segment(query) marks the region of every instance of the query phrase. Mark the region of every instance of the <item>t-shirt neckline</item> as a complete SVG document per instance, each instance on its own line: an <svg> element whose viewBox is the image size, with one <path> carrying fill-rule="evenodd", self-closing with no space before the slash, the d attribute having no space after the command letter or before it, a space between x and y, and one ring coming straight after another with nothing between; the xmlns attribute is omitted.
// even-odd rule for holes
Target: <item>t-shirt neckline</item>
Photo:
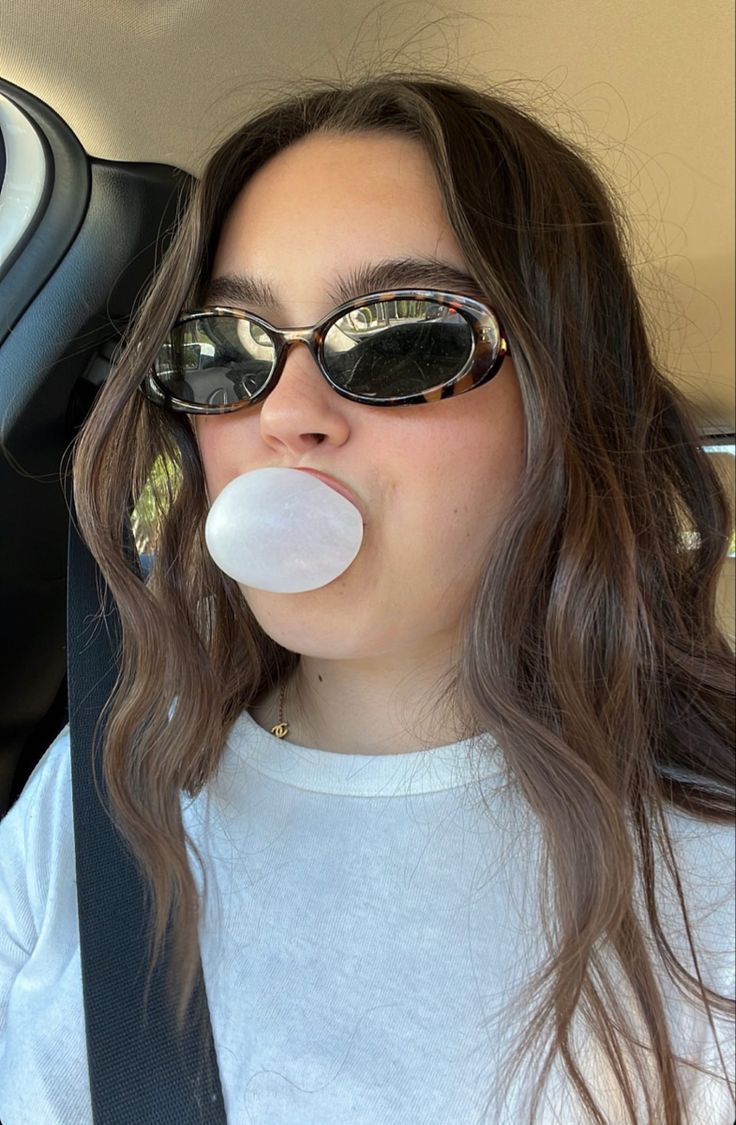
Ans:
<svg viewBox="0 0 736 1125"><path fill-rule="evenodd" d="M247 710L235 722L227 740L231 754L260 773L287 785L317 792L358 796L392 796L436 792L465 786L470 782L500 774L502 766L500 749L491 735L481 735L448 745L396 754L345 754L312 747L305 747L277 737L260 726Z"/></svg>

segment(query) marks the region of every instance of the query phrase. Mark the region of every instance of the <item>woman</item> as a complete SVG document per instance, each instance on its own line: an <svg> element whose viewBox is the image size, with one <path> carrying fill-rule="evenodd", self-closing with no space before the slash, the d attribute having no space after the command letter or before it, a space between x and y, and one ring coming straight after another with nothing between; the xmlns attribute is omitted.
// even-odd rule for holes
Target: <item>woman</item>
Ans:
<svg viewBox="0 0 736 1125"><path fill-rule="evenodd" d="M727 1123L733 1111L733 896L732 653L714 618L714 591L731 524L727 497L703 451L688 404L655 364L625 254L625 227L605 185L580 153L500 96L436 77L410 74L311 89L261 112L214 152L76 449L75 482L80 525L119 605L124 631L123 672L106 731L105 775L118 822L151 884L159 943L173 909L182 1020L200 952L229 1121ZM216 567L203 536L209 507L238 475L273 467L314 469L334 478L363 517L361 550L343 573L319 588L287 594L239 583ZM27 888L7 889L16 840L28 834L32 808L69 809L68 742L62 734L2 826L4 895L19 918ZM305 336L275 360L279 329L332 325L343 304L388 334L359 371ZM154 487L161 513L152 573L145 584L127 568L118 533L130 499ZM85 1050L68 1039L81 1011L80 981L57 972L52 1004L69 1053ZM56 935L59 959L74 956L73 893ZM266 351L259 377L243 376L244 331ZM46 1077L47 1105L64 1096L82 1121L87 1091L55 1089ZM203 354L235 373L212 390ZM21 1026L9 973L7 1043ZM459 331L473 376L451 350L451 331ZM12 972L32 979L32 941ZM202 867L190 867L181 826ZM427 350L416 320L441 345ZM684 529L698 533L697 547L684 547Z"/></svg>

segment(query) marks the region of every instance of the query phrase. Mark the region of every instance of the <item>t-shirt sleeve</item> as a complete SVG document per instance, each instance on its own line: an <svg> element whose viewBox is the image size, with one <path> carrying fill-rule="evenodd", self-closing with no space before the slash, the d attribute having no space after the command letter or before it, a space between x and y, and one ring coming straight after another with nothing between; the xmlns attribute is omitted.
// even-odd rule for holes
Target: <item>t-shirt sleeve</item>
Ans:
<svg viewBox="0 0 736 1125"><path fill-rule="evenodd" d="M61 837L66 848L73 847L71 831L71 777L68 726L58 736L35 767L20 796L0 822L0 1051L5 1033L9 998L15 979L33 953L43 921L50 888L50 876Z"/></svg>

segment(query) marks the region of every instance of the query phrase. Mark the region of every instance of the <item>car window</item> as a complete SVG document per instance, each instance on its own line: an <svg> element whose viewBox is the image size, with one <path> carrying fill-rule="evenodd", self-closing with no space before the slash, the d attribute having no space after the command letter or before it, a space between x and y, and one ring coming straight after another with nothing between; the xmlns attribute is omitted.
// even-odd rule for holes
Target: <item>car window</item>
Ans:
<svg viewBox="0 0 736 1125"><path fill-rule="evenodd" d="M22 110L4 95L0 93L0 135L2 139L0 154L0 275L7 271L11 262L17 255L31 230L42 200L47 175L46 156L42 142L34 125Z"/></svg>

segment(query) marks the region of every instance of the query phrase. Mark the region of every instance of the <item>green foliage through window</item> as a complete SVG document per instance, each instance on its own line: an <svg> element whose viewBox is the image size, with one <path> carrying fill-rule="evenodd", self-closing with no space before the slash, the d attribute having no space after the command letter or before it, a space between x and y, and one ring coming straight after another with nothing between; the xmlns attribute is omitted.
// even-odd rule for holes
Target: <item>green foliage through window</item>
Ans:
<svg viewBox="0 0 736 1125"><path fill-rule="evenodd" d="M137 550L140 555L153 553L161 520L171 506L181 479L181 469L171 458L161 454L155 461L148 479L134 506L131 517L131 523Z"/></svg>

